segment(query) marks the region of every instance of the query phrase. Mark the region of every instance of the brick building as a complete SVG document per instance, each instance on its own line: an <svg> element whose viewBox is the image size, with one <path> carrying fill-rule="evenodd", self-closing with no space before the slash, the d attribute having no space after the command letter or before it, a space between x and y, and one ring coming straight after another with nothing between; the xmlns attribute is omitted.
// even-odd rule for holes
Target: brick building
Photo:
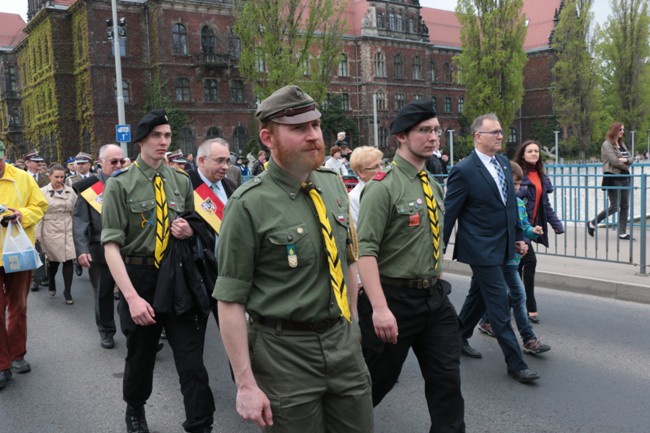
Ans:
<svg viewBox="0 0 650 433"><path fill-rule="evenodd" d="M0 96L3 116L0 122L0 136L22 152L34 147L51 160L60 160L79 151L94 152L101 144L114 141L117 119L115 74L112 41L108 40L106 20L111 18L111 0L29 0L28 23L19 25L6 49L0 52L0 75L5 91ZM187 123L175 131L174 145L192 154L194 145L209 137L221 136L229 140L234 150L245 150L250 139L257 135L253 114L256 102L250 86L240 76L237 67L239 48L231 29L234 22L231 0L118 0L118 16L126 19L126 39L114 34L120 43L126 122L135 125L159 87L187 117ZM454 68L452 58L460 52L460 27L453 12L420 7L418 1L378 1L350 0L344 13L348 24L339 64L330 87L331 92L340 95L343 108L357 124L360 144L378 144L386 153L392 153L392 143L388 133L390 121L401 107L414 99L431 98L435 103L444 129L462 132L464 96L462 78ZM530 59L525 71L525 100L511 130L509 141L517 142L528 136L534 123L547 122L552 114L549 90L552 58L548 45L555 11L561 0L542 1L526 0L524 10L530 23L525 47ZM10 64L17 68L14 91L8 93ZM12 14L0 14L0 28L6 29ZM334 141L333 132L325 124L327 145Z"/></svg>

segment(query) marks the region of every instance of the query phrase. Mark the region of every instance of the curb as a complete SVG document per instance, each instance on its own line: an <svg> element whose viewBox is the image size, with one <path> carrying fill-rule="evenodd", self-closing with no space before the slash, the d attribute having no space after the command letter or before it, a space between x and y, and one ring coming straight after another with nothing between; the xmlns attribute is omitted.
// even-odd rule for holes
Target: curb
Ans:
<svg viewBox="0 0 650 433"><path fill-rule="evenodd" d="M537 270L535 274L535 278L537 285L545 288L620 300L648 304L650 304L650 288L646 285L605 280L572 275L555 273L541 270ZM443 268L444 272L471 277L472 273L469 265L455 261L445 259Z"/></svg>

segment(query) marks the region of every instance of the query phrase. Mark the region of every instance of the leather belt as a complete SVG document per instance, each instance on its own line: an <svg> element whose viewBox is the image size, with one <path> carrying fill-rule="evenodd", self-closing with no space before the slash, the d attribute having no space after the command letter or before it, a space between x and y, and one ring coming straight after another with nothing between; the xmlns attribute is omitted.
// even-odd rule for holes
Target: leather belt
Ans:
<svg viewBox="0 0 650 433"><path fill-rule="evenodd" d="M130 265L141 266L145 265L146 266L152 266L155 264L154 259L153 257L130 256L125 256L123 259L125 264Z"/></svg>
<svg viewBox="0 0 650 433"><path fill-rule="evenodd" d="M380 276L380 280L382 284L397 286L413 289L427 289L435 285L438 281L438 277L434 276L421 279L410 279L392 278Z"/></svg>
<svg viewBox="0 0 650 433"><path fill-rule="evenodd" d="M289 320L279 319L264 317L261 316L253 320L253 322L269 328L280 330L293 331L302 331L322 333L333 327L341 321L341 318L331 319L327 319L322 321L311 323L291 321Z"/></svg>

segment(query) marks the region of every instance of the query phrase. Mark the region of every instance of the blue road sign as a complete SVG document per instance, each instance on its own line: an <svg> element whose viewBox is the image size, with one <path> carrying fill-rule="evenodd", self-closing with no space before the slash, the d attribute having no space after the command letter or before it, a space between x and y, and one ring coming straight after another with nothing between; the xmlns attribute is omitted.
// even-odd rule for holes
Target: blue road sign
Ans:
<svg viewBox="0 0 650 433"><path fill-rule="evenodd" d="M126 124L127 125L116 125L116 141L119 142L130 142L131 140L131 130L130 125Z"/></svg>

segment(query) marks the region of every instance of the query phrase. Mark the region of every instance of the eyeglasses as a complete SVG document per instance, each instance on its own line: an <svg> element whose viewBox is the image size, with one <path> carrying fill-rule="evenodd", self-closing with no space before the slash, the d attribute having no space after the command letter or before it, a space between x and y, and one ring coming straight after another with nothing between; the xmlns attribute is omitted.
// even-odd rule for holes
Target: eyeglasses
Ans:
<svg viewBox="0 0 650 433"><path fill-rule="evenodd" d="M426 127L421 127L416 129L417 132L422 134L425 135L429 135L433 132L435 132L436 135L440 135L440 132L438 128Z"/></svg>
<svg viewBox="0 0 650 433"><path fill-rule="evenodd" d="M502 130L494 130L492 131L477 131L477 133L484 134L489 134L495 136L503 135L504 131Z"/></svg>
<svg viewBox="0 0 650 433"><path fill-rule="evenodd" d="M118 163L121 165L127 164L125 159L112 159L108 161L110 165L117 165Z"/></svg>
<svg viewBox="0 0 650 433"><path fill-rule="evenodd" d="M209 159L219 165L231 165L230 158L215 158L217 159L210 158L206 156L206 159Z"/></svg>

